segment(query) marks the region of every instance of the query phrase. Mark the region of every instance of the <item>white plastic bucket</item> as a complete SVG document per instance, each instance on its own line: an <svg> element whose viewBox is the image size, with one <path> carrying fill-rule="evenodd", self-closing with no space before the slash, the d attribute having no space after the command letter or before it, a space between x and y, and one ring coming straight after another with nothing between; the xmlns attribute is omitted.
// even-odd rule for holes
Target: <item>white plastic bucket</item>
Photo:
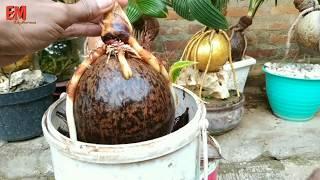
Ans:
<svg viewBox="0 0 320 180"><path fill-rule="evenodd" d="M189 123L182 128L174 132L162 137L148 141L137 143L118 145L102 145L79 142L74 142L56 130L59 128L67 130L66 125L60 117L56 115L58 111L64 111L65 105L65 98L61 98L52 105L43 119L42 124L44 135L50 145L55 176L56 180L138 180L191 180L200 179L201 174L200 167L200 142L201 122L205 119L206 115L205 107L194 94L184 88L175 86L174 89L177 96L177 103L176 116L182 115L188 106L190 119ZM218 162L214 162L215 168Z"/></svg>
<svg viewBox="0 0 320 180"><path fill-rule="evenodd" d="M250 67L256 64L256 60L254 58L247 56L245 56L241 61L233 62L233 64L237 78L238 87L240 92L243 92L247 79L250 69ZM224 70L228 71L229 75L229 76L231 79L232 80L228 81L228 89L236 89L233 82L234 82L233 78L230 64L225 64L223 67Z"/></svg>

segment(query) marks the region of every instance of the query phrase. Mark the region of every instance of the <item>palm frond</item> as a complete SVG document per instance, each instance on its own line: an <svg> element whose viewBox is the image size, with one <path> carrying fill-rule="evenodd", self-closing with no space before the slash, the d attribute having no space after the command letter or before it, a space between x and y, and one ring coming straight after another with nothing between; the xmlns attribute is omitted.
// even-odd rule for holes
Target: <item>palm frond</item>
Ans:
<svg viewBox="0 0 320 180"><path fill-rule="evenodd" d="M253 18L255 15L260 6L264 3L264 0L251 0L249 1L248 16L249 16ZM278 0L274 0L275 2L275 6L277 6L278 2Z"/></svg>
<svg viewBox="0 0 320 180"><path fill-rule="evenodd" d="M250 0L248 10L248 16L252 17L252 19L255 15L258 9L262 4L264 1L265 0Z"/></svg>
<svg viewBox="0 0 320 180"><path fill-rule="evenodd" d="M168 11L166 2L163 0L129 0L128 3L127 9L126 10L127 16L128 16L131 23L133 23L135 22L144 15L159 18L163 18L167 17Z"/></svg>
<svg viewBox="0 0 320 180"><path fill-rule="evenodd" d="M191 15L191 11L189 5L189 0L174 0L171 2L172 6L172 7L176 13L182 17L187 20L191 20L190 21L194 20L194 18L192 14Z"/></svg>
<svg viewBox="0 0 320 180"><path fill-rule="evenodd" d="M137 4L133 1L128 1L128 5L126 11L126 13L130 22L133 23L137 21L141 18L143 14L141 10L139 8Z"/></svg>
<svg viewBox="0 0 320 180"><path fill-rule="evenodd" d="M189 0L189 5L191 12L192 16L198 21L208 27L216 29L226 29L228 28L228 24L226 19L222 14L219 9L218 9L212 4L211 0L200 0L202 1L196 0Z"/></svg>

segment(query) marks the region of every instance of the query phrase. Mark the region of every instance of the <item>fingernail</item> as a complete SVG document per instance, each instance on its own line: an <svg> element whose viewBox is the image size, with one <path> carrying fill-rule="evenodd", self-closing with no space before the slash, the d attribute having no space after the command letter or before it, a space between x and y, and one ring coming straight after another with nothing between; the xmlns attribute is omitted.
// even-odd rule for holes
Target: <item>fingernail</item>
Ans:
<svg viewBox="0 0 320 180"><path fill-rule="evenodd" d="M99 8L103 9L107 8L112 5L113 1L114 0L96 0L97 4L99 7Z"/></svg>

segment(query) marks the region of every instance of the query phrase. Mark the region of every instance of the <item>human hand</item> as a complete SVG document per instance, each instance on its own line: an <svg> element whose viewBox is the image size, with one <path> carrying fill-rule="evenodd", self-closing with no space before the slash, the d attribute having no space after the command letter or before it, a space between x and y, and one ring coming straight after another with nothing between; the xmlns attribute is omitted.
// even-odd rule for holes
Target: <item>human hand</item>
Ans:
<svg viewBox="0 0 320 180"><path fill-rule="evenodd" d="M99 36L101 32L101 28L99 24L102 18L103 14L111 10L115 0L81 0L75 4L66 4L58 2L54 2L51 0L0 0L0 14L6 9L2 7L13 6L18 6L25 5L27 8L27 15L26 24L18 24L11 21L7 21L4 16L0 16L0 67L7 64L11 63L27 54L33 53L46 47L51 43L56 41L61 38L69 37L90 36ZM127 0L118 0L119 4L123 6L127 5ZM28 24L28 22L33 22L36 24Z"/></svg>

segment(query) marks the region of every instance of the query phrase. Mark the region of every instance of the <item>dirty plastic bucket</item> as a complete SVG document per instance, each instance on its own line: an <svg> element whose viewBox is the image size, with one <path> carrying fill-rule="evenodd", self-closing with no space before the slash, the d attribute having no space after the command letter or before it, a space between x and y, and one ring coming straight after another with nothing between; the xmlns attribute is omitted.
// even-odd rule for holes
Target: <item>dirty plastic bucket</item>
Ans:
<svg viewBox="0 0 320 180"><path fill-rule="evenodd" d="M233 63L234 68L237 78L238 88L240 92L243 92L248 76L250 69L255 63L256 65L256 59L253 58L249 56L245 56L242 60L234 62ZM233 78L231 65L228 63L223 66L223 69L228 72L228 75L230 78L227 85L228 89L236 89L236 87L234 85L234 80Z"/></svg>
<svg viewBox="0 0 320 180"><path fill-rule="evenodd" d="M165 136L151 140L137 143L114 145L105 145L93 144L76 141L76 142L61 134L57 129L61 131L68 131L67 124L64 120L65 98L61 98L50 107L47 113L43 118L42 124L44 135L50 146L55 177L56 180L86 180L90 179L95 180L109 179L116 180L152 180L162 180L166 179L174 180L179 179L190 180L201 179L200 162L201 122L206 118L206 112L204 104L200 102L194 94L182 87L175 86L174 89L177 96L176 101L177 103L176 116L180 116L188 107L190 120L188 124L176 131ZM210 163L217 167L217 161ZM217 173L213 171L213 176Z"/></svg>

